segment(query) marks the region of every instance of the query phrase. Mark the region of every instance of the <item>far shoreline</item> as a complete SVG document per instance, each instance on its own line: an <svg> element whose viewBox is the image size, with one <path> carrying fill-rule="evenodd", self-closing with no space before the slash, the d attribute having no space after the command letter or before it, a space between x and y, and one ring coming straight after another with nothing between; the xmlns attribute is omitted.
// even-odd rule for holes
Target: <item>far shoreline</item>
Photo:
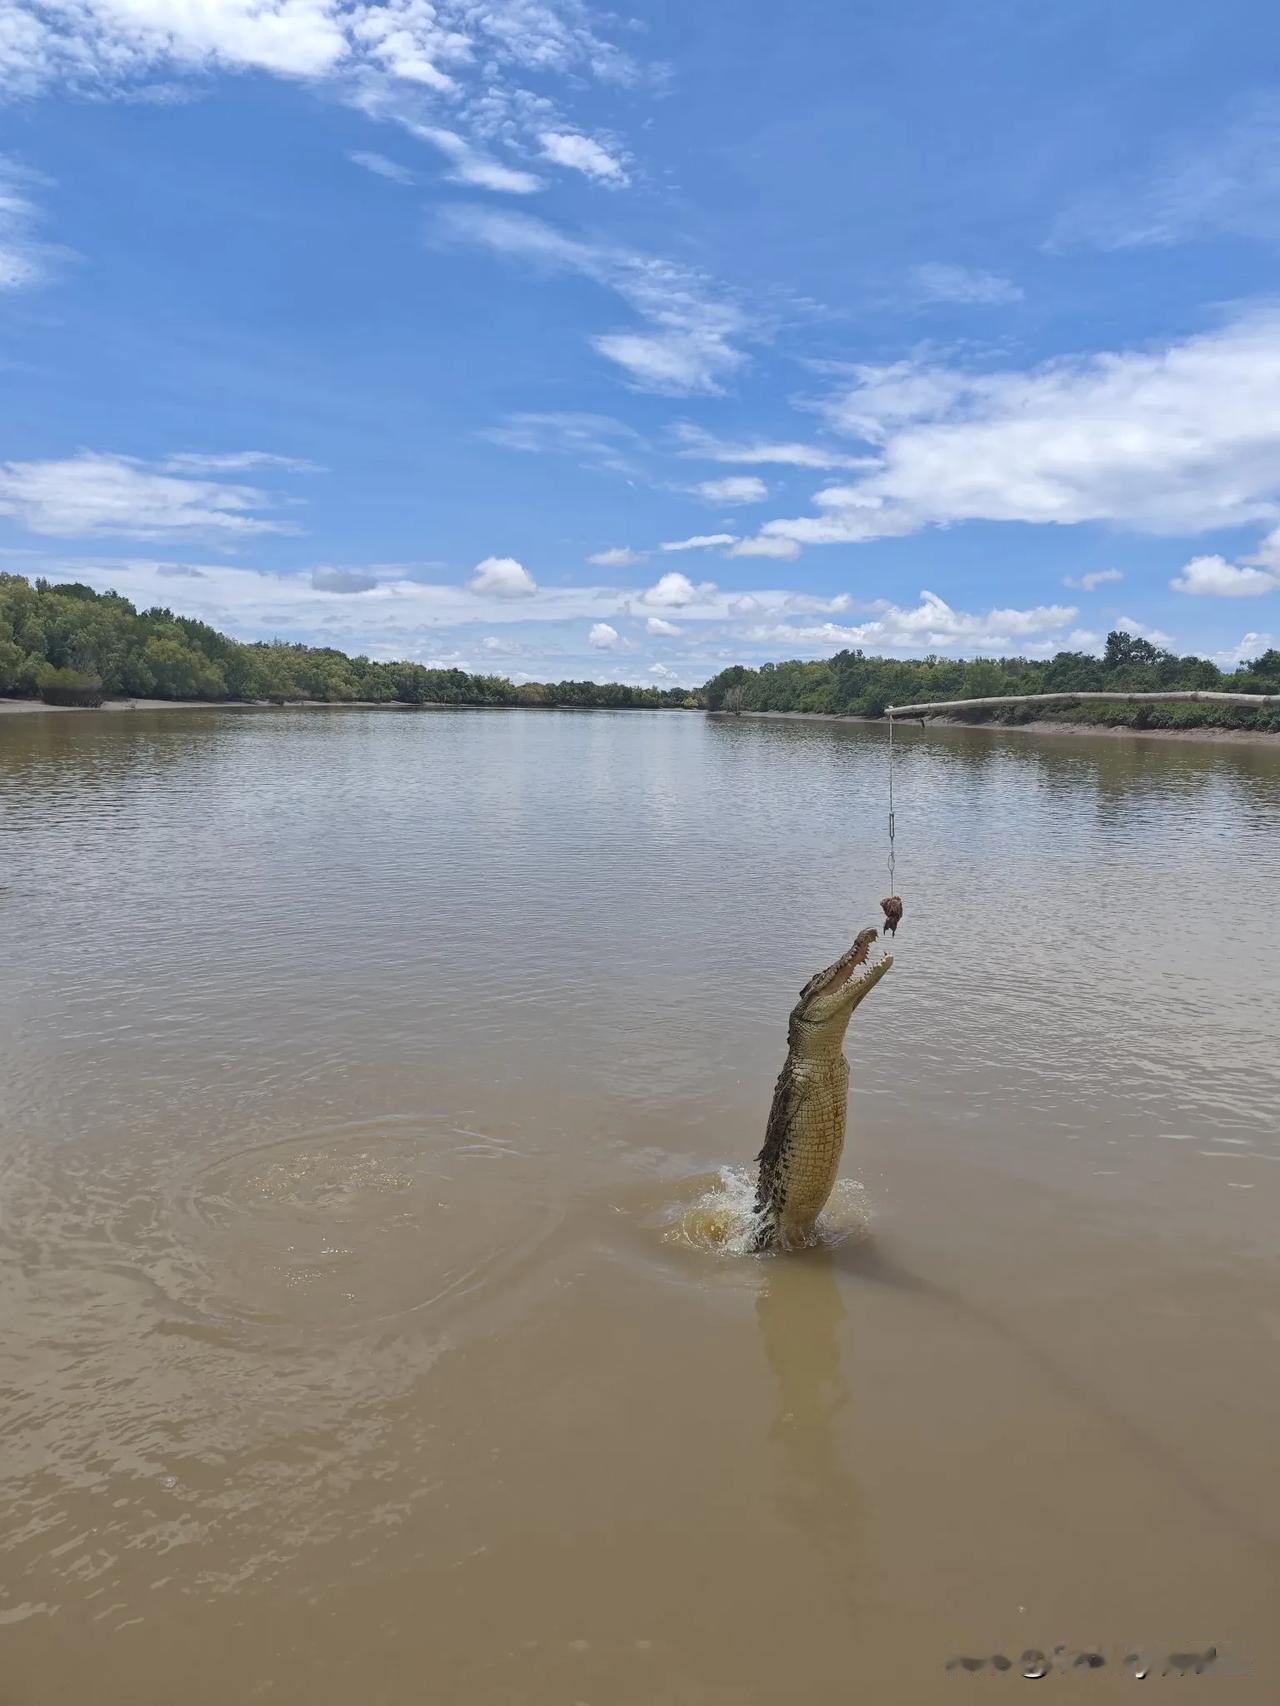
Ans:
<svg viewBox="0 0 1280 1706"><path fill-rule="evenodd" d="M35 714L90 716L105 713L211 709L237 711L299 709L349 710L356 709L394 710L549 711L623 711L661 709L648 707L606 707L559 705L526 706L474 704L438 701L326 700L177 700L113 698L96 707L46 705L41 699L0 698L0 716ZM973 721L945 715L924 719L914 717L898 719L898 725L937 727L1000 734L1124 737L1139 740L1222 743L1273 744L1280 742L1280 730L1237 729L1211 726L1177 729L1139 728L1131 725L1043 719L1020 723ZM701 710L700 714L718 719L740 718L857 724L887 728L888 718L848 713L780 711L750 711L734 712Z"/></svg>
<svg viewBox="0 0 1280 1706"><path fill-rule="evenodd" d="M1176 729L1142 728L1124 724L1106 724L1082 721L1040 719L1022 723L1007 723L994 720L976 721L940 715L926 719L915 716L896 719L896 726L961 729L976 732L1082 736L1089 735L1163 741L1199 741L1259 744L1272 744L1280 741L1280 730L1238 729L1206 725L1201 727ZM725 718L737 716L769 720L818 721L887 727L889 718L844 713L775 711L709 712L705 715Z"/></svg>
<svg viewBox="0 0 1280 1706"><path fill-rule="evenodd" d="M356 701L301 700L280 702L269 700L229 700L108 698L99 706L49 705L38 699L0 698L0 715L37 713L89 715L106 712L208 709L238 710L306 708L345 709L352 708L419 709L419 702L362 700ZM427 708L444 708L442 702L420 702Z"/></svg>

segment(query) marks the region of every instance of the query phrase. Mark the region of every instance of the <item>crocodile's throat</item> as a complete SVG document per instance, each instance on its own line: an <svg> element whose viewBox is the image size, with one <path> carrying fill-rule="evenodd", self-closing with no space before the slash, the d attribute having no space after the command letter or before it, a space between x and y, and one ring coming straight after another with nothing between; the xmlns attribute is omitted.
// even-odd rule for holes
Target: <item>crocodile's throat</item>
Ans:
<svg viewBox="0 0 1280 1706"><path fill-rule="evenodd" d="M876 946L877 931L863 930L847 953L808 982L789 1018L789 1052L776 1086L764 1144L758 1156L759 1174L755 1206L757 1221L751 1246L757 1251L811 1242L817 1218L827 1201L836 1179L844 1143L849 1069L843 1050L844 1035L854 1010L894 963L892 957Z"/></svg>

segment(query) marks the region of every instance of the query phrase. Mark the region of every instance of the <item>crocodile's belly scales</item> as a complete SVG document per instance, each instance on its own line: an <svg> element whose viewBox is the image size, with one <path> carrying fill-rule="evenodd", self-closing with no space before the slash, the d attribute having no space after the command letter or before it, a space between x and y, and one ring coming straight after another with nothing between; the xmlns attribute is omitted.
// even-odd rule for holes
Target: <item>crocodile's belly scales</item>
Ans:
<svg viewBox="0 0 1280 1706"><path fill-rule="evenodd" d="M796 1062L794 1069L797 1078L808 1080L797 1100L783 1143L777 1180L781 1202L780 1228L785 1238L807 1233L828 1200L835 1183L843 1149L845 1135L849 1073L848 1064L841 1055L835 1062Z"/></svg>

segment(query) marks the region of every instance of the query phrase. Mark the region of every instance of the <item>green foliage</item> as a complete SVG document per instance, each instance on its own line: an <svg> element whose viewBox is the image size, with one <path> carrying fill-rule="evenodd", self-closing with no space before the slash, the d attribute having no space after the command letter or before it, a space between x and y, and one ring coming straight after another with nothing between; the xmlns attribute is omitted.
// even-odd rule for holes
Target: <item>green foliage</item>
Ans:
<svg viewBox="0 0 1280 1706"><path fill-rule="evenodd" d="M64 692L82 678L107 694L182 700L358 701L489 706L533 705L617 708L683 706L691 702L688 690L572 682L515 686L505 678L403 662L375 662L364 656L349 657L334 649L279 641L241 643L201 622L160 607L141 612L114 591L100 594L82 583L57 583L0 572L0 694L32 696L45 688L50 670L70 677L59 685Z"/></svg>
<svg viewBox="0 0 1280 1706"><path fill-rule="evenodd" d="M102 683L99 677L74 669L45 664L37 670L37 683L42 697L48 704L66 706L99 706L103 700Z"/></svg>
<svg viewBox="0 0 1280 1706"><path fill-rule="evenodd" d="M1050 659L888 659L844 650L828 660L775 662L753 669L734 664L699 690L572 681L514 684L504 678L402 662L381 662L327 648L279 641L244 643L160 606L140 613L117 593L0 572L0 694L32 696L42 691L91 691L99 685L107 695L210 700L347 701L584 708L705 708L730 711L781 711L878 716L891 704L1057 691L1220 689L1266 694L1280 693L1280 650L1271 649L1227 675L1210 660L1165 651L1120 630L1108 635L1104 657L1065 651ZM1058 713L1064 720L1162 728L1209 726L1280 728L1280 712L1190 703L1134 707L1121 704L1070 707ZM970 712L975 719L995 715L1023 721L1038 711Z"/></svg>
<svg viewBox="0 0 1280 1706"><path fill-rule="evenodd" d="M49 689L95 692L103 686L101 678L77 670L45 664L37 672L37 685L43 691Z"/></svg>
<svg viewBox="0 0 1280 1706"><path fill-rule="evenodd" d="M755 670L733 665L706 683L701 693L708 709L730 711L811 711L879 717L888 705L1047 692L1215 690L1280 694L1280 651L1272 649L1227 675L1213 661L1193 656L1179 657L1125 631L1109 634L1103 657L1064 651L1050 659L1002 658L969 661L931 656L917 661L870 657L859 651L843 651L826 661L767 664ZM1214 726L1280 729L1280 711L1197 703L1139 706L1117 703L1048 709L998 708L965 713L972 720L1025 721L1034 716L1113 725L1161 728Z"/></svg>

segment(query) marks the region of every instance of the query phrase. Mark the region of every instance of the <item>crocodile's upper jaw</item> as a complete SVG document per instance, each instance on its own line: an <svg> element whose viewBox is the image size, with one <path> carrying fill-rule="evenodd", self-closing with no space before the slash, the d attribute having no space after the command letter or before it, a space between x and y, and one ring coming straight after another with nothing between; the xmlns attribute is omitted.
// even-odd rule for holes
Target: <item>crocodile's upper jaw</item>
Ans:
<svg viewBox="0 0 1280 1706"><path fill-rule="evenodd" d="M854 1010L892 965L894 957L877 944L877 930L868 929L861 932L850 949L830 966L815 975L803 989L791 1016L792 1026L800 1025L811 1036L816 1031L836 1030L841 1038Z"/></svg>

